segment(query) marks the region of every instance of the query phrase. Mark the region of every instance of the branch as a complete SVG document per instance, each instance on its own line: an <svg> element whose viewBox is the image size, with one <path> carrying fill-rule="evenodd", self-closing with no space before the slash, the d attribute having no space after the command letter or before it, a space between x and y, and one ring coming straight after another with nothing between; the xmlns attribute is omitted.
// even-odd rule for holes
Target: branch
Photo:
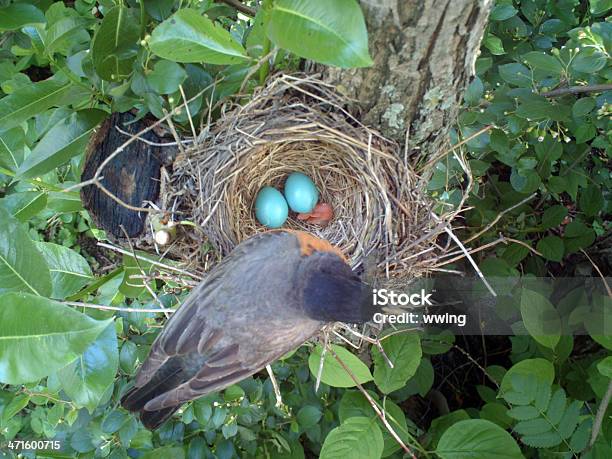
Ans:
<svg viewBox="0 0 612 459"><path fill-rule="evenodd" d="M592 433L589 445L589 448L593 446L600 432L603 420L609 404L612 397L612 381L610 381L606 392L603 398L597 411L592 430Z"/></svg>
<svg viewBox="0 0 612 459"><path fill-rule="evenodd" d="M478 232L467 239L464 243L468 243L479 237L490 229L501 219L503 215L519 207L527 202L537 196L537 193L534 193L519 202L508 208L502 211L484 228Z"/></svg>
<svg viewBox="0 0 612 459"><path fill-rule="evenodd" d="M79 302L65 301L61 304L78 307L94 309L116 311L123 312L146 313L173 313L176 311L173 309L163 308L155 309L123 307L117 307L111 306Z"/></svg>
<svg viewBox="0 0 612 459"><path fill-rule="evenodd" d="M244 14L253 17L256 15L256 9L250 7L246 5L245 5L238 0L219 0L222 2L234 8Z"/></svg>
<svg viewBox="0 0 612 459"><path fill-rule="evenodd" d="M562 88L555 89L550 91L539 94L545 97L554 97L561 96L567 94L575 94L595 92L601 92L605 91L612 90L612 84L595 84L597 85L577 86L573 86Z"/></svg>

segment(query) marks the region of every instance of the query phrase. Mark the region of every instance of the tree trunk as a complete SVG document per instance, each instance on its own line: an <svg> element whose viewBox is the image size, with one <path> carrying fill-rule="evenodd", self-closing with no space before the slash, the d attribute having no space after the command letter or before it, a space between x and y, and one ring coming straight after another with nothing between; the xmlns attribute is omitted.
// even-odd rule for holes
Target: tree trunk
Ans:
<svg viewBox="0 0 612 459"><path fill-rule="evenodd" d="M383 134L406 146L406 155L419 152L427 156L443 148L449 130L455 122L464 90L474 72L474 66L491 6L491 0L362 0L361 4L365 14L374 66L368 68L343 70L328 68L324 70L325 79L333 84L342 92L358 100L363 108L362 122L377 127Z"/></svg>

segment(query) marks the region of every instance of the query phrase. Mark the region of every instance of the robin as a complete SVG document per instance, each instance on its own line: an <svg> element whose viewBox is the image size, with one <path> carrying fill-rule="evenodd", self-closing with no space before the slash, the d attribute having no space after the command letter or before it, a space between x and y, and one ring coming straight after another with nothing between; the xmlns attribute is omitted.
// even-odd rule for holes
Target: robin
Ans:
<svg viewBox="0 0 612 459"><path fill-rule="evenodd" d="M222 261L211 270L204 281L195 287L183 304L171 318L152 345L150 353L137 374L135 384L122 398L123 407L139 414L144 425L151 430L157 428L184 403L209 393L221 390L256 373L317 334L326 324L338 321L349 323L363 323L371 320L374 313L370 289L351 269L342 253L326 241L302 231L278 230L258 234L242 242Z"/></svg>

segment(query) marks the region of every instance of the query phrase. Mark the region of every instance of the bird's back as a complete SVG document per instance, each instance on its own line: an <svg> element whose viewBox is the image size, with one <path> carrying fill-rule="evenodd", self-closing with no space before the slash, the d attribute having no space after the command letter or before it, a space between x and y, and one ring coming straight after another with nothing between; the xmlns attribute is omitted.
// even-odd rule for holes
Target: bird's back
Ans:
<svg viewBox="0 0 612 459"><path fill-rule="evenodd" d="M306 258L318 250L333 250L328 244L304 234L284 231L261 233L242 243L210 272L204 281L193 290L184 303L171 318L153 344L149 356L139 371L134 388L123 397L122 404L129 410L141 412L141 418L147 427L155 428L183 403L210 392L222 389L247 377L300 345L321 329L324 322L311 317L303 304L303 278L300 268Z"/></svg>

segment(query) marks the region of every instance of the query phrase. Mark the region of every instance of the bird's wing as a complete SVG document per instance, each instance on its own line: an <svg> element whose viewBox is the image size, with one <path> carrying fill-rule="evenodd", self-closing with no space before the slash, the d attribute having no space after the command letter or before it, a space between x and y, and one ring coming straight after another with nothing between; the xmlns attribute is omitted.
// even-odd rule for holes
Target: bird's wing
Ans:
<svg viewBox="0 0 612 459"><path fill-rule="evenodd" d="M253 246L280 238L288 240L293 236L283 232L266 232L255 236L236 247L232 254L219 263L193 292L171 318L153 344L148 357L141 367L136 378L135 389L125 397L125 407L135 409L158 410L179 404L207 393L222 389L258 371L268 363L288 352L280 346L277 355L258 353L256 349L240 349L239 340L231 340L225 335L224 325L214 318L219 312L232 313L221 299L226 297L224 290L228 287L217 281L222 278L226 281L230 273L236 272L243 261L243 255L249 254L251 262L255 261ZM262 258L269 257L270 251L262 250Z"/></svg>
<svg viewBox="0 0 612 459"><path fill-rule="evenodd" d="M223 344L223 330L207 326L206 321L192 320L182 329L177 328L185 324L181 321L175 322L169 332L165 332L153 345L149 356L142 366L138 374L135 387L124 396L123 404L127 409L153 411L172 407L210 392L222 389L258 371L260 366L251 367L240 354L239 344Z"/></svg>
<svg viewBox="0 0 612 459"><path fill-rule="evenodd" d="M202 355L205 350L210 350L223 336L223 331L206 319L204 311L213 309L214 305L210 304L213 294L218 287L217 281L233 269L235 264L240 263L243 256L251 251L253 246L266 240L278 237L284 233L281 232L265 232L254 236L236 247L232 253L217 264L201 284L197 286L166 324L164 328L153 344L148 357L140 368L136 381L136 386L142 386L148 383L154 374L172 357L183 355L195 351Z"/></svg>

